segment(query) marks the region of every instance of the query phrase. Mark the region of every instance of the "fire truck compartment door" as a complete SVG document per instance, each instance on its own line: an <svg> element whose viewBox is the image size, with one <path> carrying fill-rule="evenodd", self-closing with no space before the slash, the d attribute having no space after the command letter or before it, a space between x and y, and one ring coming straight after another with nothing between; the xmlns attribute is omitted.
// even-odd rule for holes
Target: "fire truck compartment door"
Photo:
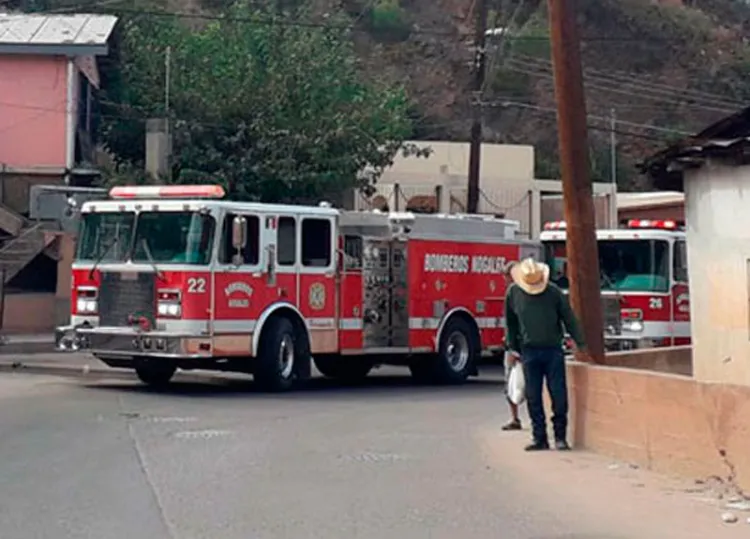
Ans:
<svg viewBox="0 0 750 539"><path fill-rule="evenodd" d="M364 238L363 279L363 344L365 348L408 347L408 271L406 242L379 238Z"/></svg>

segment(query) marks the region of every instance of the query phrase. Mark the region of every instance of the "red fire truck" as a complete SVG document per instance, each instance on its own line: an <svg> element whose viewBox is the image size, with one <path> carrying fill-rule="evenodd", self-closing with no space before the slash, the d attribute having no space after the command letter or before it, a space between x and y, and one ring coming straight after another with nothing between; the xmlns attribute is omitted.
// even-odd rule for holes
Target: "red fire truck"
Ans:
<svg viewBox="0 0 750 539"><path fill-rule="evenodd" d="M319 207L235 202L225 200L220 186L113 187L108 200L86 202L81 209L81 226L73 268L71 325L57 329L58 349L88 350L110 366L133 369L146 384L166 384L178 369L209 369L252 373L259 385L276 391L290 388L294 380L309 377L312 361L325 376L350 379L363 378L378 364L407 365L415 378L456 383L476 374L480 354L501 352L504 334L503 303L506 286L504 275L508 262L527 256L541 256L541 244L516 239L518 222L475 216L341 211L323 203Z"/></svg>
<svg viewBox="0 0 750 539"><path fill-rule="evenodd" d="M668 220L630 220L623 229L597 230L597 238L605 321L605 345L610 350L620 350L690 344L690 312L685 235L676 222ZM565 222L546 223L541 235L546 261L551 267L551 280L564 289L568 287Z"/></svg>

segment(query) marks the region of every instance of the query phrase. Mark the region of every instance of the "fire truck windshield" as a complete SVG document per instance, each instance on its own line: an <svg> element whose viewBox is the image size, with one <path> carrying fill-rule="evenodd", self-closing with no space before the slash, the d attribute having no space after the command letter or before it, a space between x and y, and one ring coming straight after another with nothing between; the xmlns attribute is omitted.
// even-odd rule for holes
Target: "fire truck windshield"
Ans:
<svg viewBox="0 0 750 539"><path fill-rule="evenodd" d="M99 262L123 262L130 259L134 262L143 263L205 265L210 261L216 223L211 215L194 212L163 212L141 212L136 216L133 212L92 213L86 214L83 218L77 253L77 260L95 260Z"/></svg>
<svg viewBox="0 0 750 539"><path fill-rule="evenodd" d="M667 292L669 288L669 245L667 241L643 239L623 239L621 240L598 240L598 247L602 290L615 290L621 292ZM551 271L550 279L563 289L568 288L566 245L564 241L545 242L545 255Z"/></svg>
<svg viewBox="0 0 750 539"><path fill-rule="evenodd" d="M194 212L143 212L138 215L132 260L137 262L166 264L170 263L203 265L209 262L213 243L214 231L214 218L207 214L202 214Z"/></svg>
<svg viewBox="0 0 750 539"><path fill-rule="evenodd" d="M98 212L96 213L85 213L82 218L78 239L76 256L77 260L108 262L120 262L126 260L131 243L134 228L135 214L131 212Z"/></svg>

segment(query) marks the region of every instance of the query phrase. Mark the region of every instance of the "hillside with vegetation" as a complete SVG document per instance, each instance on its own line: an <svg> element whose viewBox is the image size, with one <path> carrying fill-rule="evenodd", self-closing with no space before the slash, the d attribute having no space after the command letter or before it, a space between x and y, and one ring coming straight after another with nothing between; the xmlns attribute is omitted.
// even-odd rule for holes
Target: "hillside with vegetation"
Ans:
<svg viewBox="0 0 750 539"><path fill-rule="evenodd" d="M9 6L28 11L93 11L119 14L123 19L112 59L102 65L108 89L102 93L100 136L122 168L142 162L143 118L164 113L164 57L171 50L172 82L169 114L176 120L176 181L189 181L193 174L215 173L246 196L265 199L282 197L292 186L307 199L339 189L351 182L370 183L408 139L466 141L469 135L474 0L245 0L235 4L224 0L132 0L97 2L82 0L10 0ZM750 94L750 6L743 0L578 0L590 133L592 175L597 181L610 181L612 133L616 141L618 182L623 189L648 189L632 165L650 152L743 107ZM553 85L545 0L490 0L490 28L505 28L487 42L487 81L482 93L487 141L535 145L537 152L537 176L552 178L558 176ZM364 164L373 173L370 178L355 177Z"/></svg>
<svg viewBox="0 0 750 539"><path fill-rule="evenodd" d="M593 176L602 182L610 179L612 116L619 164L617 174L622 189L646 189L645 181L632 167L638 159L680 136L700 130L706 125L745 106L750 95L750 6L743 0L656 1L652 0L578 0ZM489 27L506 28L505 37L488 40L488 68L484 97L487 140L536 145L538 176L557 177L556 140L553 83L545 0L509 0L495 2ZM397 75L409 80L410 95L415 96L419 113L415 131L420 138L466 140L468 132L469 81L465 70L471 58L470 38L450 46L440 37L414 33L401 45L377 43L377 33L370 32L370 57L375 65L404 66ZM469 2L455 0L431 7L432 1L401 1L401 17L418 27L470 33ZM396 3L384 0L375 4L390 13ZM366 7L368 0L359 0L358 8Z"/></svg>

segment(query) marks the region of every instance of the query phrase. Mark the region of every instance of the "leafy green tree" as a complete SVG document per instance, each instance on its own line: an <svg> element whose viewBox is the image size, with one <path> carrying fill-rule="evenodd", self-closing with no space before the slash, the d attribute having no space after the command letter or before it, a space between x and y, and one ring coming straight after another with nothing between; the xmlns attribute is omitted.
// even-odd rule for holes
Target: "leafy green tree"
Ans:
<svg viewBox="0 0 750 539"><path fill-rule="evenodd" d="M225 15L194 29L178 18L141 15L125 19L119 53L121 72L104 104L106 145L121 162L137 162L143 159L145 117L163 115L170 116L173 139L173 182L186 183L213 181L222 183L234 198L267 201L310 201L339 194L349 186L367 190L399 151L424 153L402 143L412 130L407 112L409 104L404 89L363 79L343 16L331 15L322 25L298 12L292 24L286 16L238 2L225 10ZM167 47L170 55L169 110L165 109Z"/></svg>

